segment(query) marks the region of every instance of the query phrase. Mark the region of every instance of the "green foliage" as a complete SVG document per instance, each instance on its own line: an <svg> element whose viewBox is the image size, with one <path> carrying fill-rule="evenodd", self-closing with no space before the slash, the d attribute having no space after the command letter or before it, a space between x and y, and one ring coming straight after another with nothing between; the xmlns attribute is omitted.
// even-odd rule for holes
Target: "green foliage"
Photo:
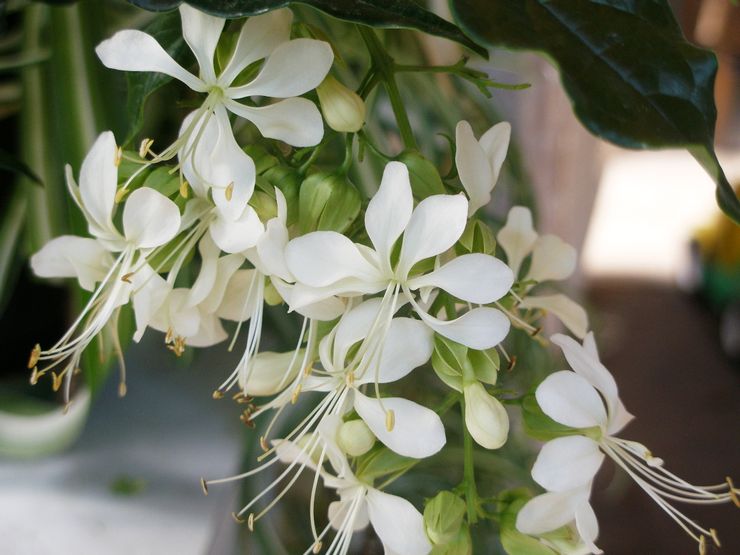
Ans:
<svg viewBox="0 0 740 555"><path fill-rule="evenodd" d="M718 162L712 147L716 114L713 98L713 88L717 65L715 57L711 52L694 47L685 40L666 0L578 0L556 1L534 0L449 0L456 22L482 45L541 51L558 67L564 87L572 100L576 115L592 133L621 146L640 149L674 147L686 147L717 183L717 198L720 206L735 222L740 222L740 202L730 186Z"/></svg>
<svg viewBox="0 0 740 555"><path fill-rule="evenodd" d="M432 365L435 372L442 381L451 388L462 393L463 387L463 375L468 371L472 377L481 382L489 384L496 384L500 362L499 356L495 349L480 351L468 348L447 338L436 334L432 359Z"/></svg>
<svg viewBox="0 0 740 555"><path fill-rule="evenodd" d="M348 229L357 217L360 211L362 203L362 196L352 182L344 175L327 172L317 172L304 180L300 187L299 200L299 223L300 233L304 234L312 231L329 230L341 233Z"/></svg>
<svg viewBox="0 0 740 555"><path fill-rule="evenodd" d="M404 151L397 159L408 166L411 186L413 194L417 199L423 199L429 196L437 194L445 194L446 190L436 167L419 153L415 151Z"/></svg>

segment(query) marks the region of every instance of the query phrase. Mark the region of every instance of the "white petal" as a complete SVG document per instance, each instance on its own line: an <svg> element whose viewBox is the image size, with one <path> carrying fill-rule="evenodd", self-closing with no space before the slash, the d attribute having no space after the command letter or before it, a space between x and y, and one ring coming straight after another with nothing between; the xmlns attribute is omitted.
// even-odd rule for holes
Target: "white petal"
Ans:
<svg viewBox="0 0 740 555"><path fill-rule="evenodd" d="M224 19L208 15L183 3L179 8L182 24L183 37L196 57L199 65L201 78L207 83L215 84L216 80L213 62L217 44L225 23Z"/></svg>
<svg viewBox="0 0 740 555"><path fill-rule="evenodd" d="M456 127L456 147L455 164L462 184L469 197L468 215L472 215L481 207L487 204L491 198L491 191L495 184L487 154L475 138L470 124L466 121L460 121Z"/></svg>
<svg viewBox="0 0 740 555"><path fill-rule="evenodd" d="M207 233L200 241L198 247L201 260L201 264L198 276L190 289L188 306L196 306L206 298L212 289L216 279L219 255L221 252Z"/></svg>
<svg viewBox="0 0 740 555"><path fill-rule="evenodd" d="M227 288L235 272L240 268L244 261L244 257L238 254L230 254L217 259L215 277L207 296L201 300L198 304L201 311L207 313L216 313L225 302L224 298L227 292ZM243 298L233 299L243 304Z"/></svg>
<svg viewBox="0 0 740 555"><path fill-rule="evenodd" d="M570 337L560 334L554 334L550 340L561 348L566 359L573 370L601 392L607 404L609 415L609 425L607 429L608 433L612 434L618 431L634 418L626 409L619 398L617 385L612 375L594 354L596 347L591 333L589 343L593 347L587 348L579 344Z"/></svg>
<svg viewBox="0 0 740 555"><path fill-rule="evenodd" d="M285 257L285 250L289 240L289 234L286 225L287 206L283 192L275 188L278 211L278 216L269 220L265 227L265 232L260 238L256 246L257 252L265 275L275 276L286 281L293 281L294 279L287 265Z"/></svg>
<svg viewBox="0 0 740 555"><path fill-rule="evenodd" d="M491 167L493 184L495 185L499 176L501 167L505 159L510 141L511 129L511 125L507 122L500 122L492 127L482 135L479 141L480 145L486 153L489 162Z"/></svg>
<svg viewBox="0 0 740 555"><path fill-rule="evenodd" d="M235 221L232 221L222 217L217 218L210 224L209 231L211 236L220 249L227 253L240 253L252 247L256 244L265 229L256 212L251 206L247 205L241 217Z"/></svg>
<svg viewBox="0 0 740 555"><path fill-rule="evenodd" d="M595 514L588 500L583 500L578 505L575 512L576 527L581 538L593 554L599 554L604 553L594 543L598 536L599 532L598 522Z"/></svg>
<svg viewBox="0 0 740 555"><path fill-rule="evenodd" d="M296 354L291 351L283 353L267 352L259 352L252 360L246 385L243 383L244 375L240 376L240 387L248 394L252 396L266 396L275 395L290 385L300 369L304 351L300 351Z"/></svg>
<svg viewBox="0 0 740 555"><path fill-rule="evenodd" d="M207 85L202 81L179 65L160 45L154 38L147 34L136 30L122 30L98 45L95 50L97 55L105 66L112 69L127 71L157 72L166 74L179 80L195 91L202 92L207 91Z"/></svg>
<svg viewBox="0 0 740 555"><path fill-rule="evenodd" d="M219 318L212 314L206 314L201 312L199 322L199 326L197 331L194 335L187 338L186 344L193 347L207 347L215 345L227 339L228 335L221 324Z"/></svg>
<svg viewBox="0 0 740 555"><path fill-rule="evenodd" d="M535 497L528 501L517 514L516 527L521 533L532 535L540 535L564 526L574 520L576 508L584 497L584 493L579 490L570 490L565 492L549 492Z"/></svg>
<svg viewBox="0 0 740 555"><path fill-rule="evenodd" d="M444 445L446 441L444 427L440 418L435 412L416 403L405 399L387 397L382 399L382 407L378 399L367 397L355 389L355 409L360 416L381 442L400 455L415 458L425 458L437 453ZM394 414L394 425L392 431L387 431L386 410L392 410Z"/></svg>
<svg viewBox="0 0 740 555"><path fill-rule="evenodd" d="M437 255L451 248L459 238L464 230L467 220L467 199L462 195L433 195L421 201L414 210L404 233L402 246L397 274L403 277L407 276L410 269L417 262Z"/></svg>
<svg viewBox="0 0 740 555"><path fill-rule="evenodd" d="M539 282L550 280L563 280L570 276L576 268L577 254L575 248L553 235L542 235L535 242L530 269L526 278Z"/></svg>
<svg viewBox="0 0 740 555"><path fill-rule="evenodd" d="M81 200L85 210L91 234L103 238L118 234L112 223L112 217L117 187L117 169L116 165L117 147L113 133L108 130L99 136L83 161L80 171L79 188Z"/></svg>
<svg viewBox="0 0 740 555"><path fill-rule="evenodd" d="M477 381L464 387L465 413L465 421L466 427L475 441L486 449L497 449L503 446L508 438L509 426L509 420L507 412L501 402L486 392L485 388Z"/></svg>
<svg viewBox="0 0 740 555"><path fill-rule="evenodd" d="M264 279L264 276L255 270L250 269L236 271L228 282L220 304L216 314L221 318L239 322L248 320L254 312L257 303L264 302L257 294L259 288L256 280Z"/></svg>
<svg viewBox="0 0 740 555"><path fill-rule="evenodd" d="M300 147L316 146L323 137L324 130L322 117L318 109L310 100L303 98L289 98L275 103L260 107L246 106L235 101L227 101L226 106L231 112L252 122L264 137L280 140L293 146Z"/></svg>
<svg viewBox="0 0 740 555"><path fill-rule="evenodd" d="M551 313L555 316L577 337L582 338L586 335L588 328L588 316L585 310L578 304L568 297L562 294L556 294L552 295L530 296L524 298L520 304L520 308L531 309L539 309Z"/></svg>
<svg viewBox="0 0 740 555"><path fill-rule="evenodd" d="M325 287L346 278L356 278L370 282L374 282L380 279L379 271L363 256L355 244L343 235L330 231L316 231L289 241L285 251L288 268L298 281L311 287Z"/></svg>
<svg viewBox="0 0 740 555"><path fill-rule="evenodd" d="M249 17L242 27L232 57L219 77L219 81L228 87L241 71L254 62L267 56L279 45L289 40L293 15L289 9L277 9L258 16Z"/></svg>
<svg viewBox="0 0 740 555"><path fill-rule="evenodd" d="M456 319L447 321L438 319L425 312L413 301L417 313L428 326L441 335L466 346L478 350L483 350L494 347L502 341L508 333L510 326L510 321L503 313L496 309L488 307L474 308Z"/></svg>
<svg viewBox="0 0 740 555"><path fill-rule="evenodd" d="M382 355L377 374L377 383L389 383L399 380L429 360L433 351L433 332L420 321L408 318L394 318L391 323L387 338L383 347ZM356 380L360 383L375 382L375 370Z"/></svg>
<svg viewBox="0 0 740 555"><path fill-rule="evenodd" d="M536 394L537 401L544 413L557 422L573 428L587 428L595 426L605 426L607 419L605 407L597 391L582 377L572 372L566 371L559 371L549 376L537 387Z"/></svg>
<svg viewBox="0 0 740 555"><path fill-rule="evenodd" d="M153 248L164 244L174 238L180 228L180 214L177 205L156 190L146 187L135 190L128 198L123 209L123 227L126 240L138 248Z"/></svg>
<svg viewBox="0 0 740 555"><path fill-rule="evenodd" d="M354 497L348 497L340 501L333 501L329 506L328 511L328 515L331 526L335 529L348 528L343 525L348 517L348 512L353 505ZM354 532L359 531L367 527L370 522L367 507L366 500L360 501L353 518L352 526L348 527Z"/></svg>
<svg viewBox="0 0 740 555"><path fill-rule="evenodd" d="M375 531L386 549L404 555L426 555L430 552L432 547L425 533L422 514L408 501L400 497L382 492L373 488L369 488L366 496L370 521Z"/></svg>
<svg viewBox="0 0 740 555"><path fill-rule="evenodd" d="M134 274L134 290L132 296L132 302L135 316L136 328L133 338L136 342L140 341L144 333L164 304L172 289L166 280L152 270L150 266L146 266Z"/></svg>
<svg viewBox="0 0 740 555"><path fill-rule="evenodd" d="M31 268L38 277L57 278L76 277L84 290L93 291L96 283L102 281L113 264L113 260L109 252L95 239L65 235L53 239L47 243L36 253L30 259Z"/></svg>
<svg viewBox="0 0 740 555"><path fill-rule="evenodd" d="M314 303L310 303L306 305L293 309L298 313L310 319L321 321L330 321L336 319L345 311L346 307L345 302L338 298L330 296ZM287 304L292 307L292 293L294 286L286 283L278 278L273 277L271 280L272 284Z"/></svg>
<svg viewBox="0 0 740 555"><path fill-rule="evenodd" d="M586 485L590 483L603 462L605 456L599 449L598 444L590 438L576 435L557 438L546 443L542 448L532 469L532 476L535 481L548 491L565 491Z"/></svg>
<svg viewBox="0 0 740 555"><path fill-rule="evenodd" d="M259 74L249 83L243 86L227 89L226 94L231 98L237 99L247 96L262 96L276 98L287 98L299 96L317 87L327 74L333 62L333 51L328 43L314 39L300 38L280 44L270 55L266 60Z"/></svg>
<svg viewBox="0 0 740 555"><path fill-rule="evenodd" d="M219 127L218 120L211 114L196 110L187 115L183 121L178 134L179 138L186 137L185 143L178 151L178 159L183 174L197 197L206 197L211 186L209 181L210 159L214 146L219 141Z"/></svg>
<svg viewBox="0 0 740 555"><path fill-rule="evenodd" d="M384 281L367 281L363 279L349 277L336 282L328 286L315 288L307 286L299 282L294 284L291 288L289 303L291 311L295 311L301 314L312 305L325 301L333 296L350 297L355 297L367 294L373 294L383 290L388 284Z"/></svg>
<svg viewBox="0 0 740 555"><path fill-rule="evenodd" d="M479 253L473 253L457 257L433 272L409 280L409 287L413 289L428 286L441 288L456 297L465 301L478 304L485 304L493 302L507 294L514 282L514 277L510 268L504 263L492 256Z"/></svg>
<svg viewBox="0 0 740 555"><path fill-rule="evenodd" d="M381 307L381 301L378 297L366 301L353 308L344 314L335 329L332 353L332 366L338 371L344 368L346 362L345 359L347 353L352 346L367 336L376 319Z"/></svg>
<svg viewBox="0 0 740 555"><path fill-rule="evenodd" d="M413 208L413 200L408 169L405 164L398 162L390 162L385 167L379 189L370 201L365 214L365 225L368 235L380 258L390 272L390 256L393 245L403 232L410 219Z"/></svg>
<svg viewBox="0 0 740 555"><path fill-rule="evenodd" d="M497 236L498 243L503 249L507 256L507 263L514 273L515 276L518 276L522 261L532 250L538 236L533 227L532 222L532 215L528 208L520 206L515 206L510 209L505 226L500 230Z"/></svg>

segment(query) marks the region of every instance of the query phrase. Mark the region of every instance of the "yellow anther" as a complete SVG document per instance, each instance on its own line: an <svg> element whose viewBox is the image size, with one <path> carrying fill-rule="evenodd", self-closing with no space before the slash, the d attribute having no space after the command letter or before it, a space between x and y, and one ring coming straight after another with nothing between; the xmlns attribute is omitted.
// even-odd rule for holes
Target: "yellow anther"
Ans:
<svg viewBox="0 0 740 555"><path fill-rule="evenodd" d="M248 518L247 521L247 525L250 531L253 531L254 529L254 514L252 513L250 513Z"/></svg>
<svg viewBox="0 0 740 555"><path fill-rule="evenodd" d="M306 366L303 370L304 375L306 376L310 375L310 374L312 370L312 365L310 364L308 365L306 365Z"/></svg>
<svg viewBox="0 0 740 555"><path fill-rule="evenodd" d="M126 274L121 277L121 281L131 284L131 278L134 274L134 272L131 272Z"/></svg>
<svg viewBox="0 0 740 555"><path fill-rule="evenodd" d="M231 515L235 522L236 522L239 524L243 524L245 521L238 516L237 513L233 512L232 511Z"/></svg>
<svg viewBox="0 0 740 555"><path fill-rule="evenodd" d="M227 201L231 201L232 197L233 197L234 183L232 182L226 187L225 192L225 196L227 200Z"/></svg>
<svg viewBox="0 0 740 555"><path fill-rule="evenodd" d="M390 432L394 429L395 423L395 414L393 410L387 410L386 413L386 421L385 423L387 431Z"/></svg>
<svg viewBox="0 0 740 555"><path fill-rule="evenodd" d="M141 158L145 158L150 153L150 149L154 141L151 139L146 138L141 141L138 153Z"/></svg>
<svg viewBox="0 0 740 555"><path fill-rule="evenodd" d="M34 367L31 374L29 381L31 385L36 385L38 382L39 375L38 368Z"/></svg>
<svg viewBox="0 0 740 555"><path fill-rule="evenodd" d="M348 387L352 387L353 386L355 381L355 377L354 372L349 372L346 376L345 380Z"/></svg>
<svg viewBox="0 0 740 555"><path fill-rule="evenodd" d="M704 535L700 536L699 545L699 554L702 555L706 555L707 551L706 544L706 539Z"/></svg>
<svg viewBox="0 0 740 555"><path fill-rule="evenodd" d="M733 481L731 477L727 475L726 480L729 487L729 494L731 499L736 507L740 508L740 499L737 494L738 490L735 489Z"/></svg>
<svg viewBox="0 0 740 555"><path fill-rule="evenodd" d="M316 555L321 551L323 545L321 541L317 541L314 545L312 551L313 554Z"/></svg>
<svg viewBox="0 0 740 555"><path fill-rule="evenodd" d="M186 181L182 181L180 185L179 192L180 196L187 199L189 196L189 183Z"/></svg>
<svg viewBox="0 0 740 555"><path fill-rule="evenodd" d="M62 381L64 373L57 374L54 372L51 373L52 377L52 388L54 392L57 392L60 388L62 384Z"/></svg>
<svg viewBox="0 0 740 555"><path fill-rule="evenodd" d="M223 392L220 390L214 390L212 394L212 398L215 400L218 400L223 398L224 396Z"/></svg>
<svg viewBox="0 0 740 555"><path fill-rule="evenodd" d="M200 484L203 492L206 497L208 494L208 490L207 483L204 478L201 477L200 480Z"/></svg>
<svg viewBox="0 0 740 555"><path fill-rule="evenodd" d="M296 403L301 392L301 384L298 384L298 385L295 389L291 397L291 404L295 404Z"/></svg>
<svg viewBox="0 0 740 555"><path fill-rule="evenodd" d="M172 328L170 326L167 331L165 337L165 343L171 343L174 335L174 332Z"/></svg>
<svg viewBox="0 0 740 555"><path fill-rule="evenodd" d="M716 547L720 548L721 547L721 543L718 536L716 529L710 528L709 530L712 538L716 546Z"/></svg>
<svg viewBox="0 0 740 555"><path fill-rule="evenodd" d="M123 151L121 146L118 146L116 150L116 154L114 163L117 168L120 164L122 160L123 155Z"/></svg>
<svg viewBox="0 0 740 555"><path fill-rule="evenodd" d="M40 344L37 343L33 348L30 354L29 359L27 365L28 369L34 369L34 371L40 357L41 349Z"/></svg>
<svg viewBox="0 0 740 555"><path fill-rule="evenodd" d="M127 393L127 386L125 382L120 382L118 388L118 396L121 398L125 397Z"/></svg>
<svg viewBox="0 0 740 555"><path fill-rule="evenodd" d="M269 451L269 446L264 436L261 436L259 440L260 445L263 451L265 452Z"/></svg>

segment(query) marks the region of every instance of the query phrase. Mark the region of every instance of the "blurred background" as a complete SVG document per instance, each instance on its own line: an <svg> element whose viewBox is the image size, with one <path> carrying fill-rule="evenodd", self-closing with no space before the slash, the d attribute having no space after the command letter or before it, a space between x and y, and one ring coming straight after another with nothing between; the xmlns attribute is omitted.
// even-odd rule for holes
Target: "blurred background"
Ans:
<svg viewBox="0 0 740 555"><path fill-rule="evenodd" d="M103 70L92 54L92 46L118 28L144 25L153 16L118 4L84 2L51 10L37 5L23 13L20 2L7 3L0 40L0 113L2 150L18 154L47 185L44 189L8 173L2 173L0 237L0 343L6 361L0 367L0 554L78 553L153 554L279 553L268 537L305 519L307 511L278 513L263 538L247 538L228 516L244 493L237 488L212 488L206 498L200 492L199 478L235 474L252 455L245 451L238 407L213 401L210 394L234 360L217 347L183 361L175 360L152 333L128 350L128 396L118 399L116 378L104 370L92 376L95 398L90 402L83 390L65 419L51 394L27 391L26 355L32 344L53 342L79 299L58 285L43 285L28 276L26 256L67 224L79 229L58 186L64 161L76 167L104 123L118 131L126 128L120 105L125 102L125 80ZM568 288L587 307L605 364L616 376L625 405L638 417L623 435L646 444L677 474L697 484L721 482L727 474L740 479L740 402L740 229L721 216L715 204L713 183L686 151L637 152L621 150L592 137L574 117L555 70L536 55L495 51L485 70L500 81L532 83L526 91L496 91L482 114L512 121L515 146L492 204L493 221L505 214L509 205L528 197L537 207L539 233L555 233L581 250L580 268ZM715 51L720 62L716 85L718 154L730 182L740 185L740 9L725 0L673 1L677 18L691 41ZM600 547L610 554L673 554L694 552L694 545L635 484L606 464L597 481L593 500L601 525ZM740 553L738 513L724 505L718 508L688 507L686 512L719 531L726 554ZM434 63L456 63L462 52L445 41L424 38L415 53ZM11 61L17 53L44 61L15 71ZM377 546L368 539L361 548L363 553L376 553ZM74 110L91 114L90 118L75 117ZM444 1L435 5L444 14Z"/></svg>

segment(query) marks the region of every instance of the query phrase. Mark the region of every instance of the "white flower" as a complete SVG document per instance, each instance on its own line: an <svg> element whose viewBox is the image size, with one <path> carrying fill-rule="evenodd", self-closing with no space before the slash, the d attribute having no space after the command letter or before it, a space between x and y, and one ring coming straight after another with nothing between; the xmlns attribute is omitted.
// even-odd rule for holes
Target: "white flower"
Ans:
<svg viewBox="0 0 740 555"><path fill-rule="evenodd" d="M560 347L573 370L556 372L544 380L536 389L536 398L544 413L560 424L583 430L583 434L556 438L545 444L532 469L532 477L549 492L531 499L521 510L517 519L517 528L525 533L538 535L560 527L575 519L581 537L594 553L600 553L594 542L598 534L598 524L588 501L592 481L606 454L627 473L658 505L702 546L706 535L716 540L715 532L702 527L677 510L670 501L703 504L730 502L736 495L730 484L700 487L688 483L663 468L663 461L654 457L647 448L636 442L621 439L615 436L633 417L627 412L619 398L615 379L599 360L593 335L588 333L582 346L565 335L555 335L550 340Z"/></svg>
<svg viewBox="0 0 740 555"><path fill-rule="evenodd" d="M495 125L482 135L479 141L475 139L471 126L467 121L460 121L456 127L456 149L455 162L460 180L470 200L468 208L468 215L472 216L479 208L488 204L491 199L491 193L498 179L501 167L506 155L510 139L511 127L507 121Z"/></svg>
<svg viewBox="0 0 740 555"><path fill-rule="evenodd" d="M513 281L512 273L506 265L492 256L477 253L457 257L433 271L421 274L413 268L418 262L435 257L451 248L463 233L467 219L467 200L461 195L437 195L426 198L414 208L407 166L398 162L391 162L386 166L379 190L371 200L365 214L365 226L373 248L354 243L339 233L328 231L313 232L290 241L285 252L288 268L298 281L289 302L294 309L333 295L352 296L385 292L380 313L384 319L397 308L399 295L411 304L424 323L441 335L475 349L486 349L496 345L508 334L509 320L497 309L486 307L473 308L457 319L445 321L428 314L417 302L412 291L442 289L459 299L470 303L483 304L494 302L508 292ZM380 345L387 330L380 327L367 339ZM403 237L397 263L392 260L394 245Z"/></svg>
<svg viewBox="0 0 740 555"><path fill-rule="evenodd" d="M92 340L101 332L118 307L127 303L131 294L143 284L141 270L147 267L147 257L159 247L169 242L178 232L180 225L180 214L176 205L160 193L150 188L140 188L131 193L124 204L122 217L123 233L113 223L116 205L118 150L113 134L108 131L100 135L82 163L79 186L75 183L70 166L66 168L67 185L72 196L88 222L88 228L94 239L69 236L63 236L52 240L31 258L31 265L35 273L42 277L77 277L84 288L94 292L86 307L64 336L49 350L35 349L28 367L34 368L39 361L49 363L38 371L34 370L34 379L63 363L63 368L57 377L67 376L65 393L68 397L72 374L78 366L82 353Z"/></svg>
<svg viewBox="0 0 740 555"><path fill-rule="evenodd" d="M522 264L527 257L531 255L529 270L522 280L526 286L518 307L524 309L534 309L552 313L577 337L583 338L588 330L588 316L583 308L564 294L540 295L530 295L530 290L538 284L545 281L566 279L575 271L577 256L576 250L555 235L538 235L533 226L531 212L527 207L515 206L509 212L506 223L497 235L498 243L507 255L507 261L515 276L519 275Z"/></svg>

